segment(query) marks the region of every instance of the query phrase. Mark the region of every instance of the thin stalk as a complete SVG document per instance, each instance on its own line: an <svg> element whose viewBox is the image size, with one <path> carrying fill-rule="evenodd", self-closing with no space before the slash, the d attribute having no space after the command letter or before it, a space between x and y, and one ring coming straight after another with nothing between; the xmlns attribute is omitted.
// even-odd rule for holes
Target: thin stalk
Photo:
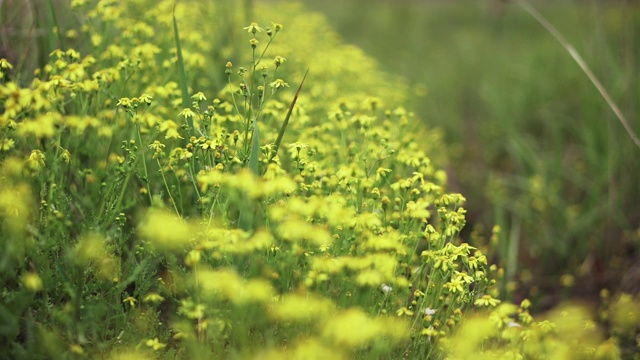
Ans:
<svg viewBox="0 0 640 360"><path fill-rule="evenodd" d="M619 120L630 137L635 144L640 148L640 140L635 133L624 115L601 83L577 51L551 23L539 12L524 0L519 0L517 3L530 15L546 29L566 50L596 88Z"/></svg>
<svg viewBox="0 0 640 360"><path fill-rule="evenodd" d="M56 37L58 41L59 48L64 49L63 37L61 35L61 30L58 23L55 10L56 8L52 0L48 0L47 3L47 10L46 15L48 24L49 34L49 53L56 49L55 44ZM54 28L58 30L54 32Z"/></svg>
<svg viewBox="0 0 640 360"><path fill-rule="evenodd" d="M271 155L268 160L269 164L275 157L279 149L290 118L294 107L296 103L304 83L310 69L307 69L303 78L291 103L288 111L284 121L278 135L274 145L274 149Z"/></svg>
<svg viewBox="0 0 640 360"><path fill-rule="evenodd" d="M507 284L514 281L517 271L519 249L520 239L521 219L514 213L512 217L512 222L510 231L509 238L507 253L506 280Z"/></svg>
<svg viewBox="0 0 640 360"><path fill-rule="evenodd" d="M153 202L150 188L148 171L146 161L144 155L144 151L141 155L143 164L143 167L147 192L149 198L150 204L153 204ZM140 145L140 148L143 149L143 145L138 124L135 124L137 132L138 141Z"/></svg>
<svg viewBox="0 0 640 360"><path fill-rule="evenodd" d="M176 204L176 203L172 195L165 176L164 173L163 168L159 160L160 159L156 159L159 169L161 175L166 189L174 209L177 215L181 218L181 216Z"/></svg>
<svg viewBox="0 0 640 360"><path fill-rule="evenodd" d="M175 15L175 11L177 4L175 4L173 10L173 23L175 39L176 48L178 60L178 64L180 81L180 87L182 95L183 108L190 108L190 99L188 91L187 79L184 61L178 27L177 22ZM194 130L193 121L190 116L186 118L186 119L192 135L196 136L195 135Z"/></svg>

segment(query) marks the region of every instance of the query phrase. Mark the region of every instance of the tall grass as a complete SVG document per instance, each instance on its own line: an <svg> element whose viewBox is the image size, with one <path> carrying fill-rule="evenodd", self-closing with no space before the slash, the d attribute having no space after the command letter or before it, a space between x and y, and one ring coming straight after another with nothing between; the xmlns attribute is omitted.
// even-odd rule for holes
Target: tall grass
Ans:
<svg viewBox="0 0 640 360"><path fill-rule="evenodd" d="M52 6L44 28L65 30L43 65L17 83L9 75L13 62L0 57L0 320L0 341L4 356L12 358L199 359L356 359L425 358L429 359L566 358L565 354L587 359L620 358L617 341L635 342L639 304L631 297L608 297L601 315L615 338L608 341L582 306L561 307L538 320L531 317L531 301L510 302L499 299L499 281L514 275L523 219L513 209L511 195L493 199L504 229L493 227L488 247L476 230L469 240L510 260L506 270L491 263L484 250L470 245L461 233L466 224L465 197L450 187L441 162L449 151L439 132L430 129L405 107L409 92L405 81L384 71L358 48L344 44L322 17L294 4L261 2L250 9L251 1L198 2L97 0L71 2L71 15ZM530 179L525 184L540 186L542 180Z"/></svg>
<svg viewBox="0 0 640 360"><path fill-rule="evenodd" d="M469 217L472 223L488 225L496 222L502 228L500 256L504 265L510 264L538 275L538 285L557 286L559 275L566 273L582 276L587 284L597 287L615 285L615 275L634 259L627 255L629 250L638 248L640 181L638 149L610 108L564 48L529 14L518 7L499 2L459 2L452 3L406 2L374 2L365 6L359 1L349 5L324 3L323 8L347 39L362 46L380 60L388 71L400 73L413 81L415 105L430 123L445 128L449 141L461 145L448 173L473 199ZM640 27L640 8L637 4L572 1L533 3L580 54L628 118L631 131L640 132L638 123L640 82L635 81L640 63L640 42L636 35ZM514 242L521 242L517 265L512 258L516 253Z"/></svg>

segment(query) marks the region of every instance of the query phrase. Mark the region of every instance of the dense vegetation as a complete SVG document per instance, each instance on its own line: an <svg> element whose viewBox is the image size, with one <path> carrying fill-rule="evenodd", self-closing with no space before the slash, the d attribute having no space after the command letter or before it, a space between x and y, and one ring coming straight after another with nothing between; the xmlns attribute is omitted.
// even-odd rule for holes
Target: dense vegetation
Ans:
<svg viewBox="0 0 640 360"><path fill-rule="evenodd" d="M145 1L75 1L50 5L44 13L29 12L41 35L12 32L6 58L0 59L0 193L2 294L0 336L4 354L13 358L187 358L323 359L436 358L619 359L619 342L635 338L639 310L632 296L604 295L607 333L588 309L577 305L563 306L539 318L531 316L528 298L513 304L500 291L506 271L487 257L501 237L501 226L468 242L460 234L466 223L465 197L453 190L444 168L451 151L441 132L425 126L428 115L409 111L410 91L407 82L384 71L359 49L342 42L323 17L297 5L282 3L241 4L235 1L178 3ZM5 23L30 8L4 7L1 14Z"/></svg>
<svg viewBox="0 0 640 360"><path fill-rule="evenodd" d="M578 285L571 291L583 298L605 287L638 293L638 277L626 274L633 264L638 268L638 250L640 246L640 211L637 200L640 196L640 160L637 147L600 94L566 50L545 28L520 6L518 2L485 1L428 2L401 0L395 2L373 1L353 1L340 5L335 1L313 2L308 4L331 14L331 20L343 35L381 61L387 71L404 75L410 82L409 104L431 125L445 130L450 159L448 170L451 180L469 199L468 209L469 231L485 232L496 224L502 228L494 254L508 269L512 295L532 297L547 304L557 302L563 277ZM640 58L640 9L638 2L560 0L532 2L582 57L628 119L636 134L640 133L638 124L640 84L637 80ZM403 39L403 47L395 39Z"/></svg>

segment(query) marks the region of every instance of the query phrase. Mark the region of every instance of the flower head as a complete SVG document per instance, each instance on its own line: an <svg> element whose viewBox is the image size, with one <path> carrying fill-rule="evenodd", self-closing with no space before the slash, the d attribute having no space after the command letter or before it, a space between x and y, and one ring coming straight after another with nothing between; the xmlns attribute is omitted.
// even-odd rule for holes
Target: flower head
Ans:
<svg viewBox="0 0 640 360"><path fill-rule="evenodd" d="M260 27L259 27L258 23L254 22L253 22L248 26L243 29L248 31L247 32L254 34L254 35L259 32L261 32L264 30Z"/></svg>
<svg viewBox="0 0 640 360"><path fill-rule="evenodd" d="M275 89L279 89L285 87L289 87L289 84L285 82L281 79L278 79L273 82L270 83L270 86Z"/></svg>
<svg viewBox="0 0 640 360"><path fill-rule="evenodd" d="M132 308L136 306L137 301L138 300L131 296L129 296L123 300L123 303L128 303Z"/></svg>
<svg viewBox="0 0 640 360"><path fill-rule="evenodd" d="M473 303L477 306L481 306L490 307L497 306L500 302L500 300L495 299L490 295L485 295L481 298L478 299Z"/></svg>
<svg viewBox="0 0 640 360"><path fill-rule="evenodd" d="M277 69L277 67L279 67L283 63L288 60L287 59L281 56L276 56L273 61Z"/></svg>
<svg viewBox="0 0 640 360"><path fill-rule="evenodd" d="M143 300L145 302L157 303L161 303L165 298L159 294L154 292L151 292L147 294Z"/></svg>
<svg viewBox="0 0 640 360"><path fill-rule="evenodd" d="M159 350L167 346L166 345L166 344L161 343L157 337L156 338L147 340L145 343L146 346L151 348L155 351Z"/></svg>
<svg viewBox="0 0 640 360"><path fill-rule="evenodd" d="M425 312L425 315L430 316L434 315L437 311L438 310L434 309L427 307L429 308L426 308L424 312Z"/></svg>

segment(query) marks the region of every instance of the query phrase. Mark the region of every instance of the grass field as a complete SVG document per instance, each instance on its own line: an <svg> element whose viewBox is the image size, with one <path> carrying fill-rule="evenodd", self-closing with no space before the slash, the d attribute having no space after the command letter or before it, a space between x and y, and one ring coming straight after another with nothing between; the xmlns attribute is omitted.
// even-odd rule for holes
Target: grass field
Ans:
<svg viewBox="0 0 640 360"><path fill-rule="evenodd" d="M600 287L616 287L620 279L637 259L640 223L640 152L605 101L564 48L532 17L516 3L464 1L446 2L428 1L352 1L348 3L325 1L308 3L311 7L324 12L346 40L362 47L382 63L384 70L410 80L412 89L410 98L413 107L431 125L444 129L451 151L449 173L452 185L463 190L470 199L468 219L474 224L486 228L498 223L502 229L498 255L513 280L519 274L524 293L534 286L559 287L563 275L578 276L581 293L586 287L596 294ZM533 3L579 52L629 120L632 128L639 134L640 94L640 6L633 2L556 1Z"/></svg>

